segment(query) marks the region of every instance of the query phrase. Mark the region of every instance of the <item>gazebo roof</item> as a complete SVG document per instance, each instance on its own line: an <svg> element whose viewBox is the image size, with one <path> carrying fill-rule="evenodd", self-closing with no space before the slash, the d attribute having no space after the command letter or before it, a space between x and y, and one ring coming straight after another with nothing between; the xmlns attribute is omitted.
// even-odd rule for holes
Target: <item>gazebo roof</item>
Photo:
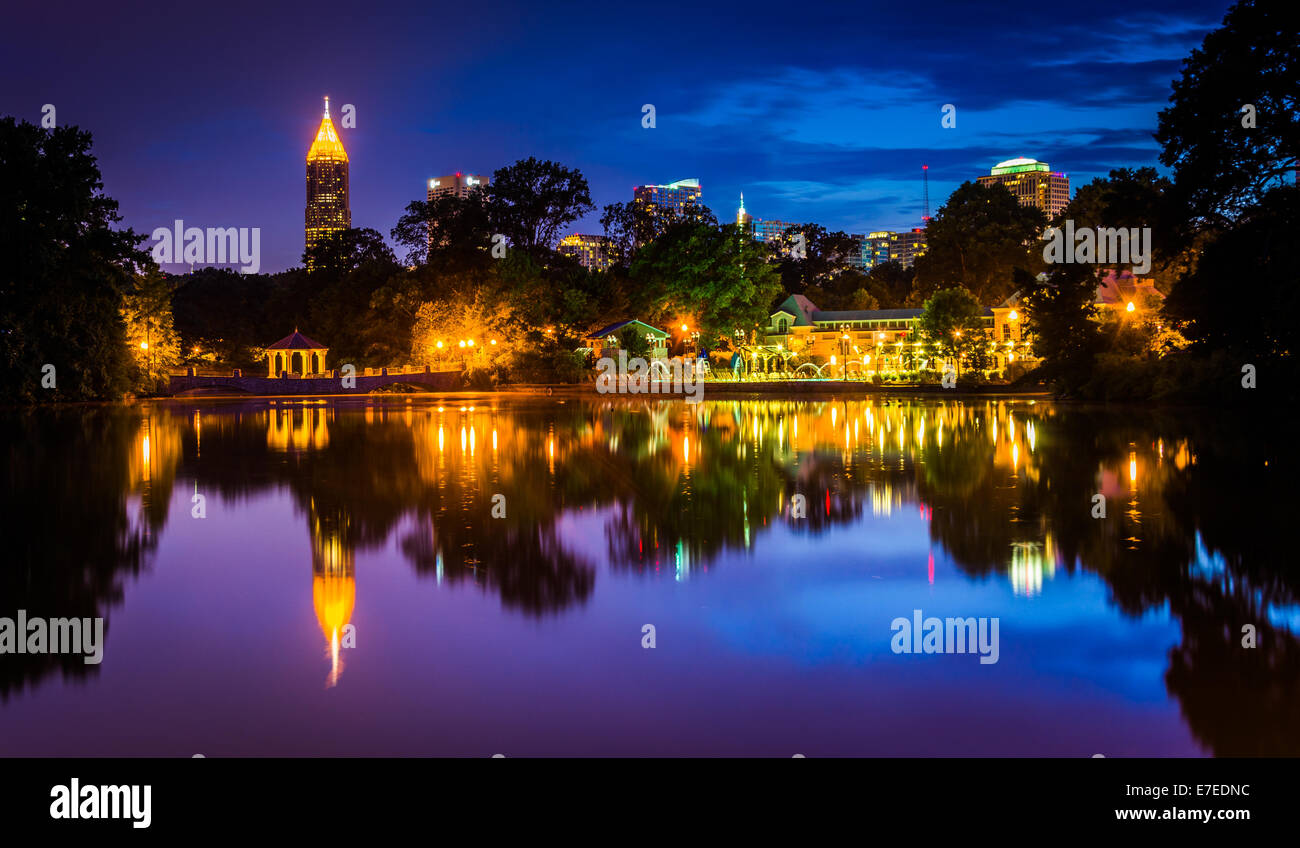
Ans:
<svg viewBox="0 0 1300 848"><path fill-rule="evenodd" d="M305 336L295 329L293 333L268 346L266 350L328 350L327 346L318 343Z"/></svg>

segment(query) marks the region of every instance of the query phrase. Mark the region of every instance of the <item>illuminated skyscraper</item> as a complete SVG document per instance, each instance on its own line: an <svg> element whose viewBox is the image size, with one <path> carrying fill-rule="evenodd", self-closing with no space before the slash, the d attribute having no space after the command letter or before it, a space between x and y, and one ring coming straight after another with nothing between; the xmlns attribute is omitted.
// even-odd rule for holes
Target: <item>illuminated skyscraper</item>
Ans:
<svg viewBox="0 0 1300 848"><path fill-rule="evenodd" d="M465 199L473 188L481 186L485 187L491 183L489 177L458 172L453 175L444 176L433 178L428 181L427 200L432 201L440 197L453 194Z"/></svg>
<svg viewBox="0 0 1300 848"><path fill-rule="evenodd" d="M740 195L740 205L737 214L737 225L741 233L753 233L753 217L747 213L744 206L744 198L743 191Z"/></svg>
<svg viewBox="0 0 1300 848"><path fill-rule="evenodd" d="M1062 172L1052 172L1046 163L1026 158L1017 158L1001 162L993 167L990 174L976 178L978 183L986 186L996 184L1004 185L1018 200L1022 206L1034 206L1044 211L1051 220L1070 202L1069 178Z"/></svg>
<svg viewBox="0 0 1300 848"><path fill-rule="evenodd" d="M634 188L634 204L649 206L653 210L663 209L682 214L688 205L698 205L700 201L701 187L698 179L687 179L664 185L643 185Z"/></svg>
<svg viewBox="0 0 1300 848"><path fill-rule="evenodd" d="M330 119L328 97L326 97L324 115L315 140L310 147L306 161L306 180L305 243L307 252L329 236L350 228L351 224L349 197L349 167L347 154ZM308 261L308 270L312 270L312 263Z"/></svg>
<svg viewBox="0 0 1300 848"><path fill-rule="evenodd" d="M613 263L613 257L610 250L610 239L602 235L572 234L562 238L557 248L557 252L576 258L582 266L591 270L607 270Z"/></svg>

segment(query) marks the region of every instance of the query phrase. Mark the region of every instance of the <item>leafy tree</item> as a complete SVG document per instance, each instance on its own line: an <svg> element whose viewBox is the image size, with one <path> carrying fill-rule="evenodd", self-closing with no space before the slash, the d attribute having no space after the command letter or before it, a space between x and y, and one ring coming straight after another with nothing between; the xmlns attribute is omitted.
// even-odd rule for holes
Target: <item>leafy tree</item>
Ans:
<svg viewBox="0 0 1300 848"><path fill-rule="evenodd" d="M102 178L91 151L91 134L72 126L45 129L7 117L0 120L0 254L5 257L6 273L0 276L0 393L14 401L118 398L125 390L132 370L122 314L123 295L132 288L134 271L151 263L147 254L136 247L144 238L131 231L113 228L120 220L117 202L102 193ZM55 388L42 387L46 364L54 366Z"/></svg>
<svg viewBox="0 0 1300 848"><path fill-rule="evenodd" d="M901 308L905 306L911 293L915 274L914 268L902 266L896 259L873 266L869 273L868 290L881 306L878 308Z"/></svg>
<svg viewBox="0 0 1300 848"><path fill-rule="evenodd" d="M643 286L650 297L656 319L690 315L699 331L701 344L711 347L730 340L737 329L746 330L766 322L772 305L780 293L780 283L776 269L768 263L766 247L742 236L735 225L718 226L688 221L673 226L663 235L640 250L630 270L633 285Z"/></svg>
<svg viewBox="0 0 1300 848"><path fill-rule="evenodd" d="M620 202L605 206L600 220L605 234L612 241L615 263L626 265L630 263L637 249L659 237L678 224L695 223L717 226L717 221L711 210L704 206L692 203L685 204L681 210L660 207L634 202Z"/></svg>
<svg viewBox="0 0 1300 848"><path fill-rule="evenodd" d="M431 201L412 201L391 232L392 239L407 250L404 259L406 265L421 265L427 262L454 263L469 261L482 262L490 257L491 238L494 232L489 212L487 196L480 187L474 187L465 198L452 194L443 195Z"/></svg>
<svg viewBox="0 0 1300 848"><path fill-rule="evenodd" d="M136 374L133 387L138 391L154 393L162 386L171 370L182 362L179 334L174 329L171 303L172 297L172 285L169 277L153 266L136 278L131 291L124 295L121 313L125 325L127 347L132 352Z"/></svg>
<svg viewBox="0 0 1300 848"><path fill-rule="evenodd" d="M1220 28L1208 34L1201 45L1184 62L1181 78L1175 81L1169 107L1160 112L1155 138L1162 146L1161 163L1173 168L1175 183L1192 216L1199 222L1221 226L1261 199L1269 188L1277 185L1300 167L1300 118L1297 114L1297 98L1300 94L1300 40L1293 3L1282 0L1242 0L1229 9ZM1255 127L1243 127L1245 105L1254 106Z"/></svg>
<svg viewBox="0 0 1300 848"><path fill-rule="evenodd" d="M496 171L486 191L494 231L505 235L512 246L535 254L553 248L560 228L581 218L595 208L591 200L587 181L581 172L548 160L543 161L530 157Z"/></svg>
<svg viewBox="0 0 1300 848"><path fill-rule="evenodd" d="M1095 305L1097 282L1092 266L1077 264L1055 265L1043 279L1023 279L1022 300L1024 307L1026 328L1031 337L1033 354L1043 360L1038 373L1064 394L1070 394L1088 381L1094 361L1103 344L1096 319Z"/></svg>
<svg viewBox="0 0 1300 848"><path fill-rule="evenodd" d="M1154 168L1145 167L1137 169L1113 169L1106 178L1098 178L1079 188L1074 197L1053 223L1061 227L1066 220L1072 220L1076 231L1101 227L1133 229L1151 228L1151 270L1148 275L1163 291L1168 291L1175 279L1189 267L1194 253L1190 250L1181 211L1176 205L1171 182L1158 174ZM1120 270L1130 268L1132 263L1109 262L1107 266Z"/></svg>
<svg viewBox="0 0 1300 848"><path fill-rule="evenodd" d="M1300 260L1293 246L1300 229L1300 186L1283 186L1266 193L1258 207L1246 211L1233 226L1206 247L1195 271L1179 280L1165 303L1164 313L1191 342L1194 350L1221 350L1237 355L1268 360L1296 357L1300 341L1294 319L1300 304ZM1242 281L1246 285L1232 286L1234 281Z"/></svg>
<svg viewBox="0 0 1300 848"><path fill-rule="evenodd" d="M917 322L917 328L924 339L935 347L942 357L956 362L958 371L963 363L976 370L987 368L989 340L983 320L985 310L971 292L963 288L955 287L940 290L928 299Z"/></svg>
<svg viewBox="0 0 1300 848"><path fill-rule="evenodd" d="M370 228L353 228L333 233L322 239L314 246L304 251L303 264L314 268L316 273L336 279L369 263L375 263L388 270L396 270L396 259L380 233Z"/></svg>
<svg viewBox="0 0 1300 848"><path fill-rule="evenodd" d="M1004 186L967 182L958 188L927 224L927 253L915 261L915 297L927 297L941 287L959 285L967 289L984 305L996 305L1013 293L1012 280L1017 269L1036 271L1042 264L1036 240L1047 224L1046 216L1035 207L1022 206Z"/></svg>
<svg viewBox="0 0 1300 848"><path fill-rule="evenodd" d="M818 224L804 224L787 228L782 237L784 245L790 246L802 235L804 249L802 258L797 258L790 253L783 253L779 263L782 286L787 294L806 294L809 288L815 286L825 291L832 290L832 298L840 295L846 297L864 282L860 277L852 279L851 284L846 286L830 286L831 280L853 268L851 258L860 255L860 244L843 231L830 232Z"/></svg>
<svg viewBox="0 0 1300 848"><path fill-rule="evenodd" d="M650 352L650 343L638 327L630 326L625 328L618 333L618 340L620 349L625 350L628 356L646 358Z"/></svg>

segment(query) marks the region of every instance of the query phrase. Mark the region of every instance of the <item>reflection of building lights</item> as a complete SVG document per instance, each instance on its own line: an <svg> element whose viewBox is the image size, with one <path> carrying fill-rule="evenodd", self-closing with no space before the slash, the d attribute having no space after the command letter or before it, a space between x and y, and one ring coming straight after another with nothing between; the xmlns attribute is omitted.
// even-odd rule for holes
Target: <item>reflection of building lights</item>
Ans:
<svg viewBox="0 0 1300 848"><path fill-rule="evenodd" d="M1136 483L1137 471L1136 452L1130 452L1129 459L1129 475L1131 483Z"/></svg>

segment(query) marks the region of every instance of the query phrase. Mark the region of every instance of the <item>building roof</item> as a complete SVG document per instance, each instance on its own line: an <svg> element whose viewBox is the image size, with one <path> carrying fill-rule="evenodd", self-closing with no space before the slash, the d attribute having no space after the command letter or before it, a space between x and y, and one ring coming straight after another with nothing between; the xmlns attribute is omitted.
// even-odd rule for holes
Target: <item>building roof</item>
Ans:
<svg viewBox="0 0 1300 848"><path fill-rule="evenodd" d="M779 305L778 310L783 311L795 317L794 326L810 326L813 322L812 316L819 308L803 295L792 294Z"/></svg>
<svg viewBox="0 0 1300 848"><path fill-rule="evenodd" d="M325 97L325 112L315 140L309 150L307 157L308 162L318 159L334 159L348 162L348 156L337 134L329 116L328 103L328 97Z"/></svg>
<svg viewBox="0 0 1300 848"><path fill-rule="evenodd" d="M281 350L285 349L296 350L327 350L327 346L318 343L305 336L295 329L293 333L268 346L266 350Z"/></svg>
<svg viewBox="0 0 1300 848"><path fill-rule="evenodd" d="M612 324L587 334L587 338L596 339L603 339L618 332L628 326L634 324L644 327L649 331L659 337L667 338L669 334L636 319L628 319L623 321Z"/></svg>
<svg viewBox="0 0 1300 848"><path fill-rule="evenodd" d="M1023 157L1019 157L997 163L992 169L991 174L996 175L1026 171L1049 171L1049 167L1046 163Z"/></svg>
<svg viewBox="0 0 1300 848"><path fill-rule="evenodd" d="M1094 303L1100 305L1122 305L1135 300L1151 298L1163 300L1164 296L1149 280L1135 276L1128 269L1117 275L1112 268L1099 282Z"/></svg>
<svg viewBox="0 0 1300 848"><path fill-rule="evenodd" d="M897 308L895 309L861 310L848 310L832 311L818 310L813 313L813 321L818 323L831 322L880 320L904 320L918 318L922 313L924 309L916 308Z"/></svg>
<svg viewBox="0 0 1300 848"><path fill-rule="evenodd" d="M862 321L901 320L916 319L924 311L919 308L908 308L865 310L821 310L804 295L789 295L773 314L783 313L795 316L794 326L810 326L817 323ZM991 310L986 310L986 314L991 314Z"/></svg>

